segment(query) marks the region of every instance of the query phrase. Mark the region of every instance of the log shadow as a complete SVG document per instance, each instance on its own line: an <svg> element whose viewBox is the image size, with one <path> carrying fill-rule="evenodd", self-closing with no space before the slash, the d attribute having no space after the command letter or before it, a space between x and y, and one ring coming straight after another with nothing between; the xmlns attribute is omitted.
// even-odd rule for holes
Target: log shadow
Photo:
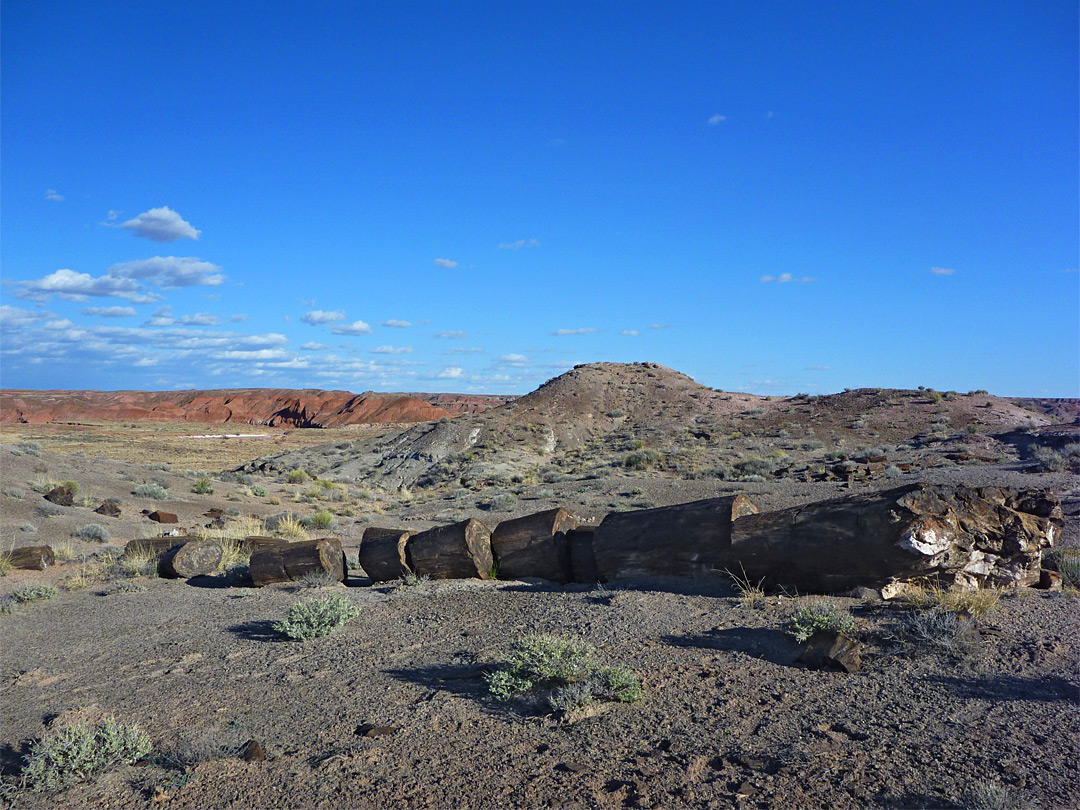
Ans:
<svg viewBox="0 0 1080 810"><path fill-rule="evenodd" d="M26 761L26 756L29 752L29 743L24 743L21 748L17 748L8 742L0 746L0 775L7 776L13 776L19 774L22 770Z"/></svg>
<svg viewBox="0 0 1080 810"><path fill-rule="evenodd" d="M1049 676L1038 678L1028 678L1011 675L1000 674L971 678L964 678L952 676L933 676L927 679L938 683L960 698L1000 701L1014 700L1042 702L1055 702L1060 701L1080 704L1080 686L1060 676Z"/></svg>
<svg viewBox="0 0 1080 810"><path fill-rule="evenodd" d="M433 694L442 691L462 697L471 698L487 711L496 712L505 712L508 705L491 694L484 677L491 668L475 664L446 664L421 667L413 667L393 669L386 671L390 676L401 681L418 685L433 690Z"/></svg>
<svg viewBox="0 0 1080 810"><path fill-rule="evenodd" d="M940 797L926 794L912 793L908 793L895 797L883 797L879 798L881 810L961 810L963 805L956 804Z"/></svg>
<svg viewBox="0 0 1080 810"><path fill-rule="evenodd" d="M736 627L709 631L701 634L680 636L672 635L664 636L662 640L672 646L711 649L743 654L755 658L768 661L781 666L796 666L801 648L790 636L780 630L772 628L758 628Z"/></svg>
<svg viewBox="0 0 1080 810"><path fill-rule="evenodd" d="M275 622L266 620L248 622L228 627L227 631L239 638L247 640L270 642L281 642L287 640L284 636L272 628Z"/></svg>

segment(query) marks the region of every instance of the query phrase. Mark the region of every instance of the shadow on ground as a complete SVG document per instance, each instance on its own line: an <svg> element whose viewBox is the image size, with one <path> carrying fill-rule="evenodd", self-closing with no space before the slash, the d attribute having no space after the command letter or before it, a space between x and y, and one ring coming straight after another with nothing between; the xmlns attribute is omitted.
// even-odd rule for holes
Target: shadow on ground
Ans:
<svg viewBox="0 0 1080 810"><path fill-rule="evenodd" d="M239 638L247 640L270 642L281 642L285 640L284 636L272 628L275 622L267 620L260 620L229 626L226 630Z"/></svg>
<svg viewBox="0 0 1080 810"><path fill-rule="evenodd" d="M965 678L950 676L935 676L929 679L942 685L958 697L969 699L981 699L998 701L1011 700L1038 701L1043 702L1066 701L1080 704L1080 687L1063 677L1053 676L1038 678L1028 678L1010 675L990 675L985 677Z"/></svg>
<svg viewBox="0 0 1080 810"><path fill-rule="evenodd" d="M757 628L736 627L713 630L702 634L679 636L673 635L663 636L662 641L673 646L709 649L740 653L783 666L795 666L801 648L790 636L780 630L772 628Z"/></svg>

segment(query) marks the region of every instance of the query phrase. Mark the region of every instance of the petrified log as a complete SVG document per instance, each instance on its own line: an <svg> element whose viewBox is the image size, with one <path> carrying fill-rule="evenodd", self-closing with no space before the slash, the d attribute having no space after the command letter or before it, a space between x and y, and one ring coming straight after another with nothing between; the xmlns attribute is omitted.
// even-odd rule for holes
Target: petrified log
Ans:
<svg viewBox="0 0 1080 810"><path fill-rule="evenodd" d="M177 545L185 543L192 539L186 536L163 536L149 538L135 539L130 541L125 545L124 556L130 556L134 554L144 554L157 556Z"/></svg>
<svg viewBox="0 0 1080 810"><path fill-rule="evenodd" d="M164 524L174 524L178 522L178 518L176 514L160 510L155 510L148 515L149 519L156 522Z"/></svg>
<svg viewBox="0 0 1080 810"><path fill-rule="evenodd" d="M47 545L15 548L2 553L8 560L13 568L31 570L44 570L50 565L55 564L55 555L52 548Z"/></svg>
<svg viewBox="0 0 1080 810"><path fill-rule="evenodd" d="M600 524L593 537L593 548L600 581L637 577L666 576L692 577L715 577L729 565L728 550L730 546L732 522L737 518L756 513L758 509L743 493L671 506L609 514Z"/></svg>
<svg viewBox="0 0 1080 810"><path fill-rule="evenodd" d="M201 540L192 540L167 550L159 556L158 570L160 576L173 578L189 578L194 576L210 574L217 570L221 562L223 553L220 545L217 541Z"/></svg>
<svg viewBox="0 0 1080 810"><path fill-rule="evenodd" d="M335 538L324 538L310 541L280 544L254 552L250 558L249 570L254 586L260 587L268 584L298 580L307 574L325 572L338 581L344 581L346 569L344 553L340 541Z"/></svg>
<svg viewBox="0 0 1080 810"><path fill-rule="evenodd" d="M843 591L858 586L882 587L896 581L926 578L945 586L973 587L1037 583L1042 549L1050 547L1060 532L1060 504L1051 493L961 486L915 484L876 493L839 498L772 512L739 517L732 526L729 569L742 569L750 580L814 591Z"/></svg>
<svg viewBox="0 0 1080 810"><path fill-rule="evenodd" d="M119 502L112 499L106 499L103 503L96 508L94 512L101 515L116 518L120 518L122 509Z"/></svg>
<svg viewBox="0 0 1080 810"><path fill-rule="evenodd" d="M373 582L383 582L396 580L412 572L407 560L406 548L409 539L416 533L404 530L392 530L374 527L370 527L364 531L358 555L359 565Z"/></svg>
<svg viewBox="0 0 1080 810"><path fill-rule="evenodd" d="M578 583L595 583L599 581L599 577L593 545L593 538L596 528L595 526L575 528L567 533L567 542L570 560L571 581Z"/></svg>
<svg viewBox="0 0 1080 810"><path fill-rule="evenodd" d="M288 543L288 541L284 539L271 536L246 536L243 541L250 551L259 551Z"/></svg>
<svg viewBox="0 0 1080 810"><path fill-rule="evenodd" d="M60 486L52 489L43 496L46 500L60 506L71 507L74 503L73 493L67 488Z"/></svg>
<svg viewBox="0 0 1080 810"><path fill-rule="evenodd" d="M415 574L428 576L434 579L457 578L489 578L493 562L490 540L490 530L478 520L469 519L452 525L437 528L416 534L410 538L406 548L407 562Z"/></svg>
<svg viewBox="0 0 1080 810"><path fill-rule="evenodd" d="M523 577L537 577L561 583L570 582L572 577L569 546L565 533L577 527L580 520L565 509L557 508L535 514L501 522L491 534L491 549L500 579L517 579Z"/></svg>

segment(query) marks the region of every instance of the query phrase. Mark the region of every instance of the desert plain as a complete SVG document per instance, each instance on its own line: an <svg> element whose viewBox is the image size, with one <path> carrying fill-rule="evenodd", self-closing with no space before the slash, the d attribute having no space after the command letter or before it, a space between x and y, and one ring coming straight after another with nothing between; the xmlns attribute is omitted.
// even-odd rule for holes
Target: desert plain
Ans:
<svg viewBox="0 0 1080 810"><path fill-rule="evenodd" d="M1 579L0 801L13 808L168 808L1071 808L1080 806L1080 613L1076 574L1080 542L1080 400L1015 400L980 392L856 388L832 395L771 397L713 390L656 363L579 365L526 396L468 400L413 393L394 404L294 392L268 411L220 406L258 393L224 392L127 411L62 408L23 392L4 392L0 425L0 552L49 544L57 561L43 570L10 569ZM563 583L484 572L485 578L372 581L357 562L365 529L381 527L421 531L474 518L488 527L560 506L594 527L608 515L742 493L765 513L916 484L1044 492L1061 502L1053 548L1043 549L1044 587L985 588L965 603L918 581L907 595L885 600L878 582L857 591L830 592L757 585L734 572ZM344 582L309 579L254 588L241 557L204 576L157 577L155 565L124 566L119 554L127 542L168 532L222 539L258 535L335 537L348 563ZM640 700L586 703L565 711L524 696L502 700L488 684L520 640L538 633L591 644L602 663L628 668L640 681ZM153 749L138 761L45 789L23 778L34 745L71 723L107 716L144 729ZM855 668L812 668L789 629L805 608L824 605L850 619L845 634L860 652ZM274 628L294 604L329 594L344 596L359 613L327 636L298 642ZM72 506L57 505L43 497L64 482L75 483ZM17 603L10 596L38 585L57 589L51 598ZM118 517L94 512L108 500L120 507ZM176 514L175 525L150 520L154 511Z"/></svg>

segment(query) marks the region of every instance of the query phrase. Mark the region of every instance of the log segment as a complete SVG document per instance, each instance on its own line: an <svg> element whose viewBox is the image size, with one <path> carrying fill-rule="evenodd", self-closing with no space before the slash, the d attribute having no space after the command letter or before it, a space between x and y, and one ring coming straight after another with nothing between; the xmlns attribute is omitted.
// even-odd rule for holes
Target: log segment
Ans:
<svg viewBox="0 0 1080 810"><path fill-rule="evenodd" d="M518 579L524 577L535 577L565 584L572 580L570 549L566 537L567 532L577 527L580 519L561 507L502 522L491 533L491 549L500 579Z"/></svg>
<svg viewBox="0 0 1080 810"><path fill-rule="evenodd" d="M5 556L12 567L17 569L34 570L44 570L55 563L55 555L53 549L47 545L15 548L5 552L0 552L0 555Z"/></svg>
<svg viewBox="0 0 1080 810"><path fill-rule="evenodd" d="M567 543L569 552L571 576L571 581L577 583L597 583L600 579L593 546L593 539L596 526L575 528L567 533Z"/></svg>
<svg viewBox="0 0 1080 810"><path fill-rule="evenodd" d="M244 538L243 543L252 553L287 543L288 541L284 539L271 536L248 536Z"/></svg>
<svg viewBox="0 0 1080 810"><path fill-rule="evenodd" d="M392 530L370 526L364 531L359 551L359 565L373 582L383 582L396 580L413 572L408 563L406 548L408 541L416 533L404 530Z"/></svg>
<svg viewBox="0 0 1080 810"><path fill-rule="evenodd" d="M733 522L728 567L742 568L750 580L814 591L838 592L860 586L883 587L893 582L927 578L945 586L969 588L1035 584L1039 578L1042 549L1049 548L1060 533L1060 504L1051 493L961 486L916 484L875 493L833 499L773 512L747 515Z"/></svg>
<svg viewBox="0 0 1080 810"><path fill-rule="evenodd" d="M346 571L345 558L340 541L335 538L324 538L318 540L280 544L254 552L250 558L249 569L253 584L257 587L275 583L295 581L310 573L328 573L338 581L344 581Z"/></svg>
<svg viewBox="0 0 1080 810"><path fill-rule="evenodd" d="M469 519L458 523L421 532L411 537L406 546L407 564L418 575L426 575L433 579L460 578L490 578L493 561L490 541L491 531L479 520Z"/></svg>
<svg viewBox="0 0 1080 810"><path fill-rule="evenodd" d="M729 563L732 522L738 518L756 513L758 509L743 493L671 506L608 514L593 534L593 547L599 581L641 577L667 576L688 577L714 577L720 575Z"/></svg>
<svg viewBox="0 0 1080 810"><path fill-rule="evenodd" d="M203 540L192 540L185 543L177 545L162 553L158 562L158 571L160 576L171 578L188 578L199 575L213 574L221 564L223 553L221 545L217 541Z"/></svg>

